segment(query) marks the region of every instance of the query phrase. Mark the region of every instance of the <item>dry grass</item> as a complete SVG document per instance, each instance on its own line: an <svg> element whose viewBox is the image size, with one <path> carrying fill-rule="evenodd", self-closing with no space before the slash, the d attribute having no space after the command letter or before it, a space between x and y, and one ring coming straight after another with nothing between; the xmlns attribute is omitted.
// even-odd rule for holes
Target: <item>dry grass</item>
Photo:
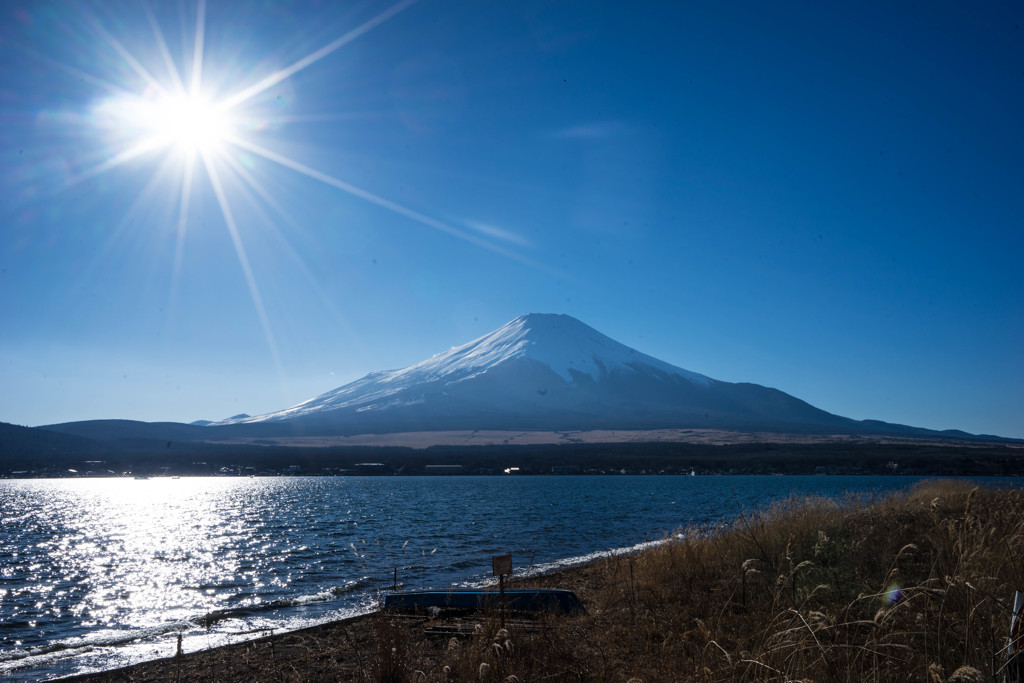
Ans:
<svg viewBox="0 0 1024 683"><path fill-rule="evenodd" d="M1005 655L1014 588L1024 587L1024 492L973 487L961 481L925 482L910 492L877 500L790 499L741 517L728 529L710 535L700 529L682 530L684 537L632 556L615 558L533 580L531 584L573 588L587 604L588 615L511 624L503 631L495 618L486 618L467 636L430 636L420 623L378 615L354 624L335 624L221 651L187 656L177 675L173 658L106 676L114 680L403 681L794 681L952 681L997 680Z"/></svg>
<svg viewBox="0 0 1024 683"><path fill-rule="evenodd" d="M490 630L465 644L448 663L458 680L470 680L474 667L487 662L496 681L513 674L521 681L544 679L614 681L740 681L744 680L887 681L943 681L957 672L957 680L968 680L974 669L981 680L993 680L1004 663L1014 588L1024 586L1024 495L1017 491L976 488L961 481L923 483L908 493L876 501L809 498L780 501L765 511L741 516L728 531L709 535L696 528L684 531L683 538L639 554L600 562L586 569L588 616L551 623L548 630L514 636L514 654L498 657Z"/></svg>

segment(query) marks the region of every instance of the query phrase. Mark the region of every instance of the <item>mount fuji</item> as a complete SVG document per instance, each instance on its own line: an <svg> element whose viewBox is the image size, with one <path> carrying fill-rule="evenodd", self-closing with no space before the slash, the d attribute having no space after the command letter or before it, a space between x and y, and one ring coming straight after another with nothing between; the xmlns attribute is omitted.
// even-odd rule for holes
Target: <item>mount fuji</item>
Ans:
<svg viewBox="0 0 1024 683"><path fill-rule="evenodd" d="M801 439L805 441L887 437L948 441L974 440L1006 442L1003 438L954 430L939 431L873 420L859 421L829 413L781 391L755 384L723 382L670 364L623 345L568 315L532 314L519 317L485 336L406 368L373 373L287 409L256 416L241 414L217 422L201 421L190 424L120 420L95 420L43 426L37 429L103 441L108 447L135 448L153 444L294 445L307 436L323 447L351 438L363 444L391 443L405 435L417 443L452 443L450 435L467 434L480 443L499 444L525 439L543 439L550 435L598 443L613 430L633 441L653 437L656 432L675 433L669 440L684 440L719 432L723 443Z"/></svg>
<svg viewBox="0 0 1024 683"><path fill-rule="evenodd" d="M623 345L570 316L553 314L529 314L515 319L487 335L404 369L376 372L287 409L258 416L238 416L210 424L207 428L252 427L263 434L346 434L454 430L567 430L684 428L801 433L898 433L935 434L939 432L872 421L856 421L826 412L781 391L754 384L723 382L670 364Z"/></svg>

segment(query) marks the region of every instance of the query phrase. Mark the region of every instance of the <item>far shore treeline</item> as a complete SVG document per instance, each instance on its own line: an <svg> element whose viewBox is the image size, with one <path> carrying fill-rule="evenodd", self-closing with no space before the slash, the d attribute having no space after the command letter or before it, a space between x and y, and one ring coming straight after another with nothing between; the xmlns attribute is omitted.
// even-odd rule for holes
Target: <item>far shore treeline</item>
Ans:
<svg viewBox="0 0 1024 683"><path fill-rule="evenodd" d="M0 452L0 477L150 476L387 475L455 475L623 474L714 475L721 474L804 475L813 474L1018 476L1024 474L1024 448L1015 444L845 443L794 444L774 443L719 445L676 443L641 443L479 446L437 446L421 449L398 447L306 447L217 445L192 442L143 442L93 443L54 433L52 443L19 443L9 435L25 428L10 430Z"/></svg>

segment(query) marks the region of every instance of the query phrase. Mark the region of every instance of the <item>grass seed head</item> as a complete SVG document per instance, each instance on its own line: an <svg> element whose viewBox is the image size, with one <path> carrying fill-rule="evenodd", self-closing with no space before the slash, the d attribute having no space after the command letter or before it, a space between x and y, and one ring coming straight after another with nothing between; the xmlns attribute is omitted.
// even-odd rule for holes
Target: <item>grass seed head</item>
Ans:
<svg viewBox="0 0 1024 683"><path fill-rule="evenodd" d="M901 548L897 554L897 559L901 557L905 554L912 554L918 552L918 547L913 543L908 543Z"/></svg>
<svg viewBox="0 0 1024 683"><path fill-rule="evenodd" d="M961 666L952 673L945 683L983 683L985 676L977 669L970 666Z"/></svg>

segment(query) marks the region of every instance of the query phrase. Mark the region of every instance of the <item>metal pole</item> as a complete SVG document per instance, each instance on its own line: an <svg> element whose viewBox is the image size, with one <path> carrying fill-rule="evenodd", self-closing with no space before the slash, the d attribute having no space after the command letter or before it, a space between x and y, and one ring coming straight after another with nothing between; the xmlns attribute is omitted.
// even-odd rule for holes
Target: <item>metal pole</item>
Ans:
<svg viewBox="0 0 1024 683"><path fill-rule="evenodd" d="M501 628L504 628L505 624L504 617L504 608L505 604L504 595L504 574L501 574L499 579L500 595L500 620Z"/></svg>

